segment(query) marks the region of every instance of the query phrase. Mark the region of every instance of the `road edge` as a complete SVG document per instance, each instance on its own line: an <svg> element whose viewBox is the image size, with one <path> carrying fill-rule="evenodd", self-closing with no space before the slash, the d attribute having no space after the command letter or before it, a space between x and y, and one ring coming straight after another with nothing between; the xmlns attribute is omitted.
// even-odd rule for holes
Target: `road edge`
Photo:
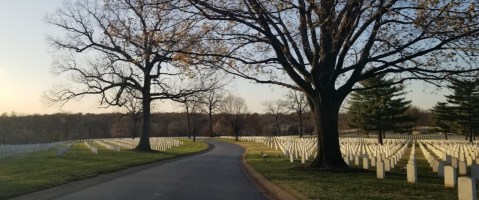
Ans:
<svg viewBox="0 0 479 200"><path fill-rule="evenodd" d="M242 157L241 161L243 170L250 181L262 192L266 199L271 200L296 200L301 198L295 195L272 182L262 175L255 170L246 160L246 155L248 151L244 146L236 144L241 147L242 147L244 151Z"/></svg>

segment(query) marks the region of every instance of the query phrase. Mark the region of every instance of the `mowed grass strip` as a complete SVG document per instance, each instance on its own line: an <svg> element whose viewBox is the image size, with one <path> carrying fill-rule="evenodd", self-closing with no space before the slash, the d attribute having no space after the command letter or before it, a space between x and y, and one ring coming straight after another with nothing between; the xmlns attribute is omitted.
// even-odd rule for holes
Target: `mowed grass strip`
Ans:
<svg viewBox="0 0 479 200"><path fill-rule="evenodd" d="M411 148L408 149L396 167L386 174L386 179L382 180L377 179L375 170L363 170L359 169L352 172L346 172L340 173L307 168L310 163L301 164L299 159L292 163L289 162L289 158L283 156L281 151L277 151L265 145L251 142L236 142L233 140L223 140L238 144L242 146L246 149L246 161L258 172L274 183L285 189L293 194L299 194L300 198L305 199L376 199L380 200L389 199L396 199L400 200L409 199L457 199L457 189L446 189L444 186L444 180L432 171L418 146L416 146L416 159L418 175L418 184L412 184L408 183L405 169L401 169L407 164L406 160L409 156ZM263 161L260 151L262 151L269 156Z"/></svg>
<svg viewBox="0 0 479 200"><path fill-rule="evenodd" d="M193 142L189 140L183 140L184 144L180 146L169 149L165 152L153 152L145 153L132 150L112 151L90 143L90 145L98 147L98 155L93 154L83 143L74 143L70 150L62 156L58 157L55 149L40 152L21 155L0 160L0 199L4 199L44 189L66 183L96 176L102 174L119 170L134 166L153 162L190 154L206 150L209 145L203 142Z"/></svg>

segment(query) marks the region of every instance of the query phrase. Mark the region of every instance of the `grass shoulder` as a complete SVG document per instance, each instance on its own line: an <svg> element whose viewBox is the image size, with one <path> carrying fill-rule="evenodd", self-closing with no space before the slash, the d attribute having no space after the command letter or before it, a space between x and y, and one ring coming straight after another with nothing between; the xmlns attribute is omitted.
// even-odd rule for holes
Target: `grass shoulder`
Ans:
<svg viewBox="0 0 479 200"><path fill-rule="evenodd" d="M397 166L390 172L386 172L386 179L381 180L376 178L376 172L373 170L363 170L359 169L352 172L334 172L308 168L311 160L303 164L298 159L293 163L289 163L289 158L285 158L280 150L276 150L262 144L250 142L237 142L231 139L221 139L221 140L238 144L245 148L246 152L245 157L246 161L259 173L274 183L293 194L301 194L303 199L382 199L457 199L457 189L445 189L443 179L433 173L423 155L417 156L418 168L418 184L411 184L407 182L406 172L400 168L405 166L406 162L399 162ZM265 159L262 158L261 151L269 156ZM409 156L404 154L403 159ZM422 153L416 152L416 156Z"/></svg>
<svg viewBox="0 0 479 200"><path fill-rule="evenodd" d="M100 146L95 145L98 149L98 154L94 154L82 143L74 143L69 151L62 156L57 156L54 149L40 152L21 155L0 160L0 199L4 199L41 190L63 184L96 176L107 173L135 166L191 154L203 151L208 149L208 144L201 142L193 142L190 140L183 140L184 144L178 147L171 148L164 152L141 152L133 150L126 150L116 151L108 150Z"/></svg>

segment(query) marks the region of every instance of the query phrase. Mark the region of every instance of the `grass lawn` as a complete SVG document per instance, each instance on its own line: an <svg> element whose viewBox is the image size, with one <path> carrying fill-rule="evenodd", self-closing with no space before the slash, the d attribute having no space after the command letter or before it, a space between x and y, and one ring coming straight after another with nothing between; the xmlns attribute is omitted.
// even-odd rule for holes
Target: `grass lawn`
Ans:
<svg viewBox="0 0 479 200"><path fill-rule="evenodd" d="M131 150L113 151L98 146L98 155L93 154L83 143L74 143L71 149L61 157L57 157L55 149L46 151L21 155L0 160L0 199L4 199L44 189L58 185L99 175L104 173L111 172L134 166L190 154L208 149L208 144L201 142L192 142L189 140L184 140L184 145L170 149L165 152L156 152L144 153Z"/></svg>
<svg viewBox="0 0 479 200"><path fill-rule="evenodd" d="M262 144L247 142L235 142L236 143L246 148L246 161L261 174L274 183L294 194L300 194L302 199L382 199L457 199L457 189L445 189L443 178L438 177L437 173L433 173L419 147L416 145L416 159L418 175L418 184L411 184L407 182L406 171L400 169L406 165L411 150L410 146L406 152L393 170L386 173L386 179L380 180L376 178L376 172L373 170L358 170L355 172L349 172L343 173L322 171L308 168L309 163L302 164L297 160L293 163L289 163L289 158L285 158L280 151L276 151ZM261 157L261 149L264 153L269 155L264 161ZM279 159L275 155L280 155ZM232 142L233 140L226 140Z"/></svg>

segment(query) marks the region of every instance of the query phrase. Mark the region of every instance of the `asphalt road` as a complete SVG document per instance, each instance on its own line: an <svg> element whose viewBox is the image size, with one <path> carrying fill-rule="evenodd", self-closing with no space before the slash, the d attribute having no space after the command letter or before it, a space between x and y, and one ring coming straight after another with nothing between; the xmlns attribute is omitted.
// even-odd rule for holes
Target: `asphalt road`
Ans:
<svg viewBox="0 0 479 200"><path fill-rule="evenodd" d="M123 199L146 199L191 200L209 200L220 199L235 200L233 199L244 200L265 199L259 190L248 180L241 167L241 157L244 150L237 145L216 141L208 141L213 147L213 149L205 153L157 165L118 177L71 192L59 196L53 199L83 200L88 199L100 199L104 200Z"/></svg>

